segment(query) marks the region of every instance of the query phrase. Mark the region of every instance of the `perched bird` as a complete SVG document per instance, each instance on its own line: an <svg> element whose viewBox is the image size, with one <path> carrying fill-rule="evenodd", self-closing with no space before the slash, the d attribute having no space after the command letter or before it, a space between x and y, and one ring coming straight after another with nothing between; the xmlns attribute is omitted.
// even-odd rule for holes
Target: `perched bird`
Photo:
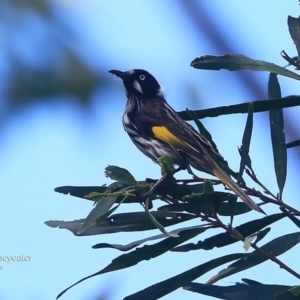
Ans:
<svg viewBox="0 0 300 300"><path fill-rule="evenodd" d="M210 152L220 155L212 146L208 140L180 117L164 98L164 94L157 80L147 71L140 69L135 69L124 72L115 70L108 71L122 79L126 91L127 101L125 111L123 117L123 125L130 138L140 151L157 163L157 159L167 154L175 165L178 165L180 169L189 169L189 165L196 169L213 175L217 177L252 209L264 213L262 209L245 193L238 184L234 182L228 174L222 170L209 153Z"/></svg>

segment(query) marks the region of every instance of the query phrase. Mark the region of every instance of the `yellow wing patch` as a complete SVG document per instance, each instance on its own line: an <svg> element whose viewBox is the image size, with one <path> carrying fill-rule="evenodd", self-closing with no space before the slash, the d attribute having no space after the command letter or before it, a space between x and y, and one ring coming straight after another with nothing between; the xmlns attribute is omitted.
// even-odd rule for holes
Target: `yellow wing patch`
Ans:
<svg viewBox="0 0 300 300"><path fill-rule="evenodd" d="M162 126L153 126L152 129L152 131L155 137L156 138L169 144L176 148L180 149L187 148L189 145L185 143L185 142L181 140L168 130L166 127Z"/></svg>

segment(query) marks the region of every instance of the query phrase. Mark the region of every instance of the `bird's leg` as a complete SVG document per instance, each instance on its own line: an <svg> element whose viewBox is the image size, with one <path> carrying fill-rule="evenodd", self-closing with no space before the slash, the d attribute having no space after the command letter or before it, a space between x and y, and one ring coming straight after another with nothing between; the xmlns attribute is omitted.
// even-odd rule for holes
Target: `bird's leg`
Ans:
<svg viewBox="0 0 300 300"><path fill-rule="evenodd" d="M165 177L161 177L150 189L150 190L142 195L142 199L145 200L148 198L149 198L150 195L152 195L156 188L163 182L164 178Z"/></svg>
<svg viewBox="0 0 300 300"><path fill-rule="evenodd" d="M175 170L173 174L173 175L178 172L186 169L187 168L183 167L179 166L180 167L175 168Z"/></svg>
<svg viewBox="0 0 300 300"><path fill-rule="evenodd" d="M178 167L175 171L174 174L179 171L182 170L187 170L188 173L193 176L194 179L199 179L199 177L194 174L191 168L190 164L189 164L185 154L181 151L179 151L180 154L182 158L184 163L183 165Z"/></svg>
<svg viewBox="0 0 300 300"><path fill-rule="evenodd" d="M140 203L145 207L143 208L151 209L153 206L152 202L150 198L150 197L161 184L165 181L167 181L165 177L161 177L160 179L156 181L154 185L150 188L150 190L140 196L141 198ZM170 198L169 199L162 198L160 198L161 200L166 202L169 203L174 203L174 201L178 201L173 199L169 195L165 195L163 196L170 197Z"/></svg>
<svg viewBox="0 0 300 300"><path fill-rule="evenodd" d="M161 170L162 176L150 189L150 190L142 195L143 200L147 199L150 195L152 195L157 188L166 178L166 176L172 176L176 173L180 171L185 169L185 167L179 166L179 167L175 169L175 171L170 174L165 174L164 166L162 166L162 172Z"/></svg>
<svg viewBox="0 0 300 300"><path fill-rule="evenodd" d="M202 180L200 179L202 178L200 178L196 175L194 173L191 168L189 164L187 164L186 169L190 175L192 175L194 179Z"/></svg>

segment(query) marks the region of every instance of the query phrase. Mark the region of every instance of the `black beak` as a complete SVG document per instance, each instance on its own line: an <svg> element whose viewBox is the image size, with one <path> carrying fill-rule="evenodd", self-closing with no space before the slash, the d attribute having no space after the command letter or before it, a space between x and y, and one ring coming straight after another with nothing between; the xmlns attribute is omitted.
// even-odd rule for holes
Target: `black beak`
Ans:
<svg viewBox="0 0 300 300"><path fill-rule="evenodd" d="M115 70L110 70L109 73L111 73L118 77L123 78L125 74L123 73L126 73L121 71Z"/></svg>

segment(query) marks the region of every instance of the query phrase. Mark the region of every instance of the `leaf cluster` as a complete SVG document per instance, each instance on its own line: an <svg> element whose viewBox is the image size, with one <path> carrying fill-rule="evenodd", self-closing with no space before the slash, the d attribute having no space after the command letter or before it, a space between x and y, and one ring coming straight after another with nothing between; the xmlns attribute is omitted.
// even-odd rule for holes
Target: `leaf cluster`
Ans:
<svg viewBox="0 0 300 300"><path fill-rule="evenodd" d="M182 252L205 250L209 251L242 241L246 250L253 249L248 253L231 253L203 263L165 280L148 287L124 298L128 300L143 299L158 299L182 287L186 290L215 297L221 299L300 299L300 286L266 284L243 278L243 283L225 287L214 285L217 281L270 260L300 280L300 274L279 260L278 256L288 251L300 242L300 231L280 236L262 245L258 245L271 230L271 225L285 218L290 220L299 231L300 221L300 212L286 203L283 196L287 172L287 157L289 148L299 146L300 139L287 143L284 130L283 108L300 106L300 96L291 95L282 97L278 75L286 76L294 80L300 80L300 76L294 72L268 62L252 59L239 54L226 54L222 56L206 55L193 60L190 66L203 70L215 70L226 69L231 71L248 70L269 72L268 91L268 99L235 105L218 107L202 110L178 112L186 120L194 120L200 132L215 146L212 137L200 122L201 118L241 113L247 115L241 147L239 148L240 160L239 170L235 172L229 168L225 160L218 161L219 165L236 180L247 194L260 201L259 205L263 206L268 203L278 207L282 212L261 217L234 227L233 223L235 216L248 213L252 210L243 202L239 202L234 194L226 190L222 192L213 190L219 181L196 177L178 180L174 176L174 169L169 157L160 158L160 163L163 167L163 176L159 179L136 180L128 170L115 166L108 166L105 170L105 175L115 181L108 186L98 186L82 187L66 186L55 188L56 192L70 195L94 202L94 207L86 218L73 221L46 221L47 226L70 230L75 236L81 236L142 231L159 229L162 233L123 245L118 244L98 243L92 249L110 248L123 252L104 268L80 280L59 294L58 298L70 288L86 279L106 273L132 267L142 261L153 259L169 251ZM270 136L274 166L278 189L274 194L255 175L249 153L251 142L254 113L269 111ZM139 212L115 213L120 205L129 205L133 203L141 204L143 208ZM193 282L208 272L224 264L228 265L204 283ZM247 186L244 179L246 175L259 186L260 190ZM197 225L188 227L180 224L193 219L198 220ZM299 19L293 20L289 18L290 31L295 33L291 27L294 23L298 24ZM210 238L200 239L203 232L211 232ZM166 228L172 225L181 225L176 229L168 232ZM215 235L211 229L220 228L224 231ZM225 217L231 221L226 224L221 220ZM196 243L189 241L198 238ZM152 241L151 246L145 243ZM153 209L153 202L157 208Z"/></svg>

